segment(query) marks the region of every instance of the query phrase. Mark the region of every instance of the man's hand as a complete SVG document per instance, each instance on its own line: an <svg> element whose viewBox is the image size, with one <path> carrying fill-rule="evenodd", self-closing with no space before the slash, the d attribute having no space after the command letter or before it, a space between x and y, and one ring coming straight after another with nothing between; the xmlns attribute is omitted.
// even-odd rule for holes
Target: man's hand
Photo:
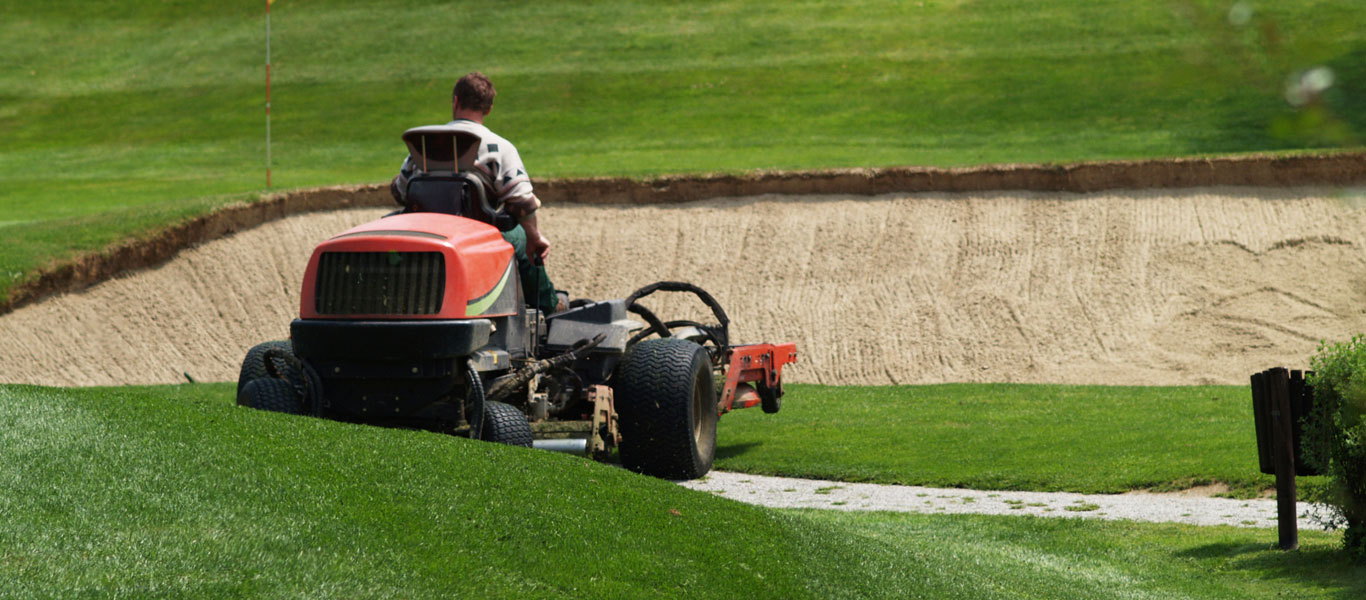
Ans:
<svg viewBox="0 0 1366 600"><path fill-rule="evenodd" d="M547 256L550 246L549 240L537 231L533 236L529 231L527 241L527 250L528 256L533 258L538 264L542 264Z"/></svg>
<svg viewBox="0 0 1366 600"><path fill-rule="evenodd" d="M547 256L551 243L539 230L535 212L521 218L520 223L526 234L526 249L528 257L532 259L535 264L542 264Z"/></svg>

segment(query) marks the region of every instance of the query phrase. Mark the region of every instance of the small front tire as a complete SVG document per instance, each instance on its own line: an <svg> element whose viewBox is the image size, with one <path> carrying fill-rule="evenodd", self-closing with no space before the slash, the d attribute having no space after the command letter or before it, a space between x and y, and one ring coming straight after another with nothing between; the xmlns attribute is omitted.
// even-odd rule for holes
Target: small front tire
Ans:
<svg viewBox="0 0 1366 600"><path fill-rule="evenodd" d="M486 441L516 446L532 447L533 443L533 433L529 423L524 413L513 406L501 402L487 401L484 405L484 420L481 430L481 440Z"/></svg>
<svg viewBox="0 0 1366 600"><path fill-rule="evenodd" d="M267 377L251 381L244 385L238 395L237 404L263 410L299 415L304 413L304 404L303 399L293 385L286 381L279 379Z"/></svg>
<svg viewBox="0 0 1366 600"><path fill-rule="evenodd" d="M293 350L292 345L289 341L281 340L261 343L251 348L247 353L240 368L237 392L240 399L243 390L247 384L258 379L266 378L270 376L266 363L266 352L273 350L278 350L292 356ZM290 374L290 370L283 360L277 360L275 366L280 373Z"/></svg>

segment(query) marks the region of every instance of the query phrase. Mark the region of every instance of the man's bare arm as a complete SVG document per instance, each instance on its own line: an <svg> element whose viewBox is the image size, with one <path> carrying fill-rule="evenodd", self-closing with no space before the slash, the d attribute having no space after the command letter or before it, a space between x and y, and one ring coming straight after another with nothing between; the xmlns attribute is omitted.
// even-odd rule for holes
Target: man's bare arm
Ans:
<svg viewBox="0 0 1366 600"><path fill-rule="evenodd" d="M539 230L536 214L532 213L522 218L519 222L526 233L527 241L526 249L529 257L538 258L543 262L546 257L551 244L549 241Z"/></svg>
<svg viewBox="0 0 1366 600"><path fill-rule="evenodd" d="M516 217L526 234L527 242L526 250L529 257L544 260L550 247L550 242L540 231L536 213L540 205L540 200L531 194L526 197L506 200L506 207L508 212Z"/></svg>

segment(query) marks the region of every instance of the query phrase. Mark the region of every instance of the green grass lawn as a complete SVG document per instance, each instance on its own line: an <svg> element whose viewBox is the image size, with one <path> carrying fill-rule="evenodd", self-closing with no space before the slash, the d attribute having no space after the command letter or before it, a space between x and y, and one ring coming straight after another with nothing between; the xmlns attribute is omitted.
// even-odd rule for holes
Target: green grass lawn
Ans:
<svg viewBox="0 0 1366 600"><path fill-rule="evenodd" d="M845 387L789 385L781 413L769 416L757 411L740 411L724 416L719 431L717 469L828 479L968 488L1113 493L1146 488L1168 490L1218 482L1228 484L1235 495L1246 496L1274 486L1274 477L1259 474L1249 388L1237 386L1179 387L1123 387L991 384L956 384L928 386ZM1319 478L1301 478L1301 487L1316 485Z"/></svg>
<svg viewBox="0 0 1366 600"><path fill-rule="evenodd" d="M1274 531L1009 517L962 517L775 511L745 505L577 458L417 432L374 428L250 410L232 405L232 383L152 387L63 389L0 385L0 597L263 597L880 598L1075 598L1126 597L1252 598L1277 596L1354 598L1366 591L1366 571L1343 561L1336 536L1306 531L1297 554L1273 551Z"/></svg>
<svg viewBox="0 0 1366 600"><path fill-rule="evenodd" d="M407 127L446 120L451 82L466 70L482 69L502 90L489 124L516 142L533 176L617 175L896 165L953 165L1282 151L1355 145L1366 126L1366 18L1352 3L1305 0L1259 3L1249 26L1229 26L1224 3L1202 0L831 2L503 2L491 6L440 2L378 3L298 0L275 3L272 20L274 179L278 188L381 181L393 175L402 153L397 134ZM0 297L43 266L261 192L264 185L264 17L261 3L0 1ZM1336 68L1337 84L1320 104L1334 116L1327 126L1311 127L1281 99L1284 81L1294 71L1321 64Z"/></svg>
<svg viewBox="0 0 1366 600"><path fill-rule="evenodd" d="M866 514L811 510L803 516L832 525L868 548L891 548L911 571L931 583L921 595L928 598L1267 598L1274 597L1355 599L1366 593L1366 569L1342 556L1340 537L1318 532L1301 532L1301 550L1289 554L1273 548L1275 531L1088 520L978 516L951 517L881 513ZM888 597L914 597L914 591L903 594L889 593Z"/></svg>

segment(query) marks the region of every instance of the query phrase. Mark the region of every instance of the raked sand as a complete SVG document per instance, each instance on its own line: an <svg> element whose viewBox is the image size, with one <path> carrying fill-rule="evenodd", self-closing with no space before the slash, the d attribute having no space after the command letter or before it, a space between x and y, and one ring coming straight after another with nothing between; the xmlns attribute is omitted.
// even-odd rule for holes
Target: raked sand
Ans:
<svg viewBox="0 0 1366 600"><path fill-rule="evenodd" d="M796 341L801 361L785 372L789 381L831 384L904 384L950 382L1027 382L1140 385L1245 384L1249 374L1275 365L1304 368L1321 339L1341 340L1366 329L1366 218L1359 192L1317 189L1213 188L1080 194L1019 192L861 196L755 196L664 206L547 205L540 218L554 245L548 262L554 282L577 297L614 298L657 280L688 280L712 292L730 313L735 341ZM22 308L0 318L0 382L54 385L109 385L181 382L186 372L199 381L233 381L245 350L261 341L288 337L306 261L315 243L385 212L376 208L296 215L183 251L172 262ZM644 302L664 318L705 315L690 297L652 298Z"/></svg>

